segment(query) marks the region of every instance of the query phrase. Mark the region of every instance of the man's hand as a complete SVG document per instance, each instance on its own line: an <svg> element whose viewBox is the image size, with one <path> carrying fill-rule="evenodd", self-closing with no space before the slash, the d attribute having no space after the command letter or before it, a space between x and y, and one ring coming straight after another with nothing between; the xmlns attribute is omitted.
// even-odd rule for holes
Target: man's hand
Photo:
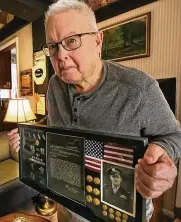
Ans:
<svg viewBox="0 0 181 222"><path fill-rule="evenodd" d="M137 165L136 166L136 184L138 192L145 198L148 199L152 199L158 197L164 193L167 190L172 187L172 186L177 175L177 169L174 163L170 158L164 149L159 146L155 144L150 144L143 158L139 160Z"/></svg>
<svg viewBox="0 0 181 222"><path fill-rule="evenodd" d="M16 151L17 152L18 152L20 147L19 148L20 140L19 142L20 138L18 132L18 128L12 130L6 135L8 135L9 143L11 149Z"/></svg>

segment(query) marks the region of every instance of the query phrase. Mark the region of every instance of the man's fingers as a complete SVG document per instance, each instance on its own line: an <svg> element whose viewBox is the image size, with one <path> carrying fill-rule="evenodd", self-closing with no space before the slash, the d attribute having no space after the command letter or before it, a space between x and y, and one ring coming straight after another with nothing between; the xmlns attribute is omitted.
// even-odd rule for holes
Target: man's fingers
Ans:
<svg viewBox="0 0 181 222"><path fill-rule="evenodd" d="M12 130L6 135L10 136L14 134L14 133L18 133L18 128L16 128Z"/></svg>
<svg viewBox="0 0 181 222"><path fill-rule="evenodd" d="M156 179L147 174L144 170L140 165L136 165L136 176L140 181L142 183L151 190L156 191L162 191L162 192L166 190L167 189L169 185L168 186L168 181L166 180L160 179Z"/></svg>
<svg viewBox="0 0 181 222"><path fill-rule="evenodd" d="M156 179L163 179L168 180L174 176L175 176L174 172L173 173L172 170L175 171L174 166L175 168L174 163L172 167L167 165L163 163L158 163L151 165L147 164L144 160L140 160L139 163L139 164L146 173L152 177Z"/></svg>
<svg viewBox="0 0 181 222"><path fill-rule="evenodd" d="M20 139L20 137L18 133L14 133L16 134L11 135L9 139L9 142L15 139L21 140Z"/></svg>
<svg viewBox="0 0 181 222"><path fill-rule="evenodd" d="M142 196L143 197L147 199L151 199L155 198L159 196L164 192L160 191L154 191L150 189L142 183L139 179L140 178L136 178L136 184L137 190Z"/></svg>
<svg viewBox="0 0 181 222"><path fill-rule="evenodd" d="M20 142L19 140L15 139L9 142L9 143L13 150L17 148L19 146Z"/></svg>
<svg viewBox="0 0 181 222"><path fill-rule="evenodd" d="M19 146L15 148L15 151L18 152L20 148Z"/></svg>
<svg viewBox="0 0 181 222"><path fill-rule="evenodd" d="M150 144L147 149L143 158L148 164L153 164L157 162L164 162L166 164L171 165L172 163L172 161L166 152L163 148L155 144Z"/></svg>
<svg viewBox="0 0 181 222"><path fill-rule="evenodd" d="M162 188L158 187L157 180L154 178L150 176L149 177L149 173L148 175L141 166L137 165L136 166L136 177L139 178L140 181L148 187L154 191L158 191L156 190L160 191L161 189Z"/></svg>

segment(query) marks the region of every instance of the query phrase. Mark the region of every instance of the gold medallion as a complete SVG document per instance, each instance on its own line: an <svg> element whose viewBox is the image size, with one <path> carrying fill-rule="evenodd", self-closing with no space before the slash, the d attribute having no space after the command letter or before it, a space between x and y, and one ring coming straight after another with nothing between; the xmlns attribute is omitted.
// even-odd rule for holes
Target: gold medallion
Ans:
<svg viewBox="0 0 181 222"><path fill-rule="evenodd" d="M128 219L128 215L124 214L122 216L126 221Z"/></svg>
<svg viewBox="0 0 181 222"><path fill-rule="evenodd" d="M117 222L121 222L121 218L120 217L116 217L115 219ZM124 219L123 218L123 220L124 220Z"/></svg>
<svg viewBox="0 0 181 222"><path fill-rule="evenodd" d="M92 193L92 187L88 185L87 187L86 185L86 188L87 192Z"/></svg>
<svg viewBox="0 0 181 222"><path fill-rule="evenodd" d="M116 215L117 217L121 217L121 213L118 211L116 211Z"/></svg>
<svg viewBox="0 0 181 222"><path fill-rule="evenodd" d="M88 202L92 202L92 197L89 195L86 196L86 201Z"/></svg>
<svg viewBox="0 0 181 222"><path fill-rule="evenodd" d="M96 198L94 198L93 201L94 205L98 206L99 204L100 206L100 200Z"/></svg>
<svg viewBox="0 0 181 222"><path fill-rule="evenodd" d="M38 146L39 146L39 140L37 138L35 141L35 145Z"/></svg>
<svg viewBox="0 0 181 222"><path fill-rule="evenodd" d="M105 210L109 209L108 208L108 206L104 204L103 206L102 204L102 209Z"/></svg>
<svg viewBox="0 0 181 222"><path fill-rule="evenodd" d="M113 208L109 208L108 212L109 210L109 213L113 214L114 213L114 209Z"/></svg>
<svg viewBox="0 0 181 222"><path fill-rule="evenodd" d="M86 177L86 178L88 182L92 182L93 181L93 177L89 175Z"/></svg>
<svg viewBox="0 0 181 222"><path fill-rule="evenodd" d="M103 210L102 212L103 216L107 216L107 211Z"/></svg>
<svg viewBox="0 0 181 222"><path fill-rule="evenodd" d="M99 189L95 188L94 187L93 192L95 195L100 195L100 193Z"/></svg>
<svg viewBox="0 0 181 222"><path fill-rule="evenodd" d="M94 183L98 185L99 183L100 185L100 179L97 177L94 178Z"/></svg>
<svg viewBox="0 0 181 222"><path fill-rule="evenodd" d="M122 222L127 222L127 220L125 219L123 219Z"/></svg>
<svg viewBox="0 0 181 222"><path fill-rule="evenodd" d="M113 214L109 214L109 218L113 220L114 219L114 215Z"/></svg>

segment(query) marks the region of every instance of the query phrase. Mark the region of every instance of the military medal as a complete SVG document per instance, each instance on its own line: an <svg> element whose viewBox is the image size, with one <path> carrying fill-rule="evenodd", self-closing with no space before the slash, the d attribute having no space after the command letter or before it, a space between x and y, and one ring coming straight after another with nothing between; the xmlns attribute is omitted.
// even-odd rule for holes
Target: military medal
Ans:
<svg viewBox="0 0 181 222"><path fill-rule="evenodd" d="M113 220L114 219L114 215L113 214L109 214L109 218Z"/></svg>
<svg viewBox="0 0 181 222"><path fill-rule="evenodd" d="M107 216L107 211L103 210L102 212L103 216Z"/></svg>
<svg viewBox="0 0 181 222"><path fill-rule="evenodd" d="M125 214L123 214L122 217L127 220L128 218L129 217Z"/></svg>
<svg viewBox="0 0 181 222"><path fill-rule="evenodd" d="M108 209L107 205L104 204L102 207L103 210L107 210Z"/></svg>
<svg viewBox="0 0 181 222"><path fill-rule="evenodd" d="M94 183L98 185L99 183L100 185L100 179L97 177L94 178Z"/></svg>
<svg viewBox="0 0 181 222"><path fill-rule="evenodd" d="M92 182L93 181L93 177L89 175L86 177L86 178L88 182Z"/></svg>
<svg viewBox="0 0 181 222"><path fill-rule="evenodd" d="M87 187L86 185L86 188L87 192L92 193L92 187L88 185Z"/></svg>
<svg viewBox="0 0 181 222"><path fill-rule="evenodd" d="M92 197L89 195L86 196L86 201L88 202L92 202Z"/></svg>
<svg viewBox="0 0 181 222"><path fill-rule="evenodd" d="M117 212L115 213L117 217L121 217L121 213L119 211L115 211Z"/></svg>
<svg viewBox="0 0 181 222"><path fill-rule="evenodd" d="M116 217L115 219L117 222L121 222L121 221L120 217Z"/></svg>
<svg viewBox="0 0 181 222"><path fill-rule="evenodd" d="M100 200L96 198L94 198L93 201L94 205L98 206L99 204L100 206Z"/></svg>
<svg viewBox="0 0 181 222"><path fill-rule="evenodd" d="M111 207L108 211L110 212L108 213L112 213L110 214L114 213L114 211Z"/></svg>
<svg viewBox="0 0 181 222"><path fill-rule="evenodd" d="M95 195L99 195L100 193L100 192L96 187L95 189L94 187L93 192Z"/></svg>

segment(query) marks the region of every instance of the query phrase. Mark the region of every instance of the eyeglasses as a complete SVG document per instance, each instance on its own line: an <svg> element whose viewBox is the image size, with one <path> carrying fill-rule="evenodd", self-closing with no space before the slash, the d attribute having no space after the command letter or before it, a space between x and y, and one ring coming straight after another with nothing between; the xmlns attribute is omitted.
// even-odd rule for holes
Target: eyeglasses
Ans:
<svg viewBox="0 0 181 222"><path fill-rule="evenodd" d="M81 36L82 37L84 35L90 35L98 33L96 32L88 32L90 33L85 33L77 34L70 36L69 36L65 38L61 41L57 43L50 43L43 46L43 51L45 55L49 57L57 55L59 49L58 45L61 44L65 50L70 51L72 51L78 49L82 44Z"/></svg>

